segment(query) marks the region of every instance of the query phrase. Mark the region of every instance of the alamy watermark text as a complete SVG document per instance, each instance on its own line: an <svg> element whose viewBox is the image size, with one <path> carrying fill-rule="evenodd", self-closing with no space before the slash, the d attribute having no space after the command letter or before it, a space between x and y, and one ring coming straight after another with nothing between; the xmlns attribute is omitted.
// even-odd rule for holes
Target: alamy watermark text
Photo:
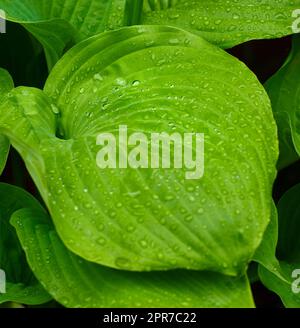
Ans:
<svg viewBox="0 0 300 328"><path fill-rule="evenodd" d="M97 136L97 145L102 146L97 155L96 161L99 168L104 169L108 168L111 169L118 168L125 169L129 167L136 169L147 169L145 168L158 169L160 168L165 169L185 169L185 179L200 179L204 174L204 133L185 133L181 134L176 132L169 134L165 132L155 132L150 134L150 139L145 133L137 132L128 135L128 129L126 125L120 125L117 136L111 133L102 133Z"/></svg>

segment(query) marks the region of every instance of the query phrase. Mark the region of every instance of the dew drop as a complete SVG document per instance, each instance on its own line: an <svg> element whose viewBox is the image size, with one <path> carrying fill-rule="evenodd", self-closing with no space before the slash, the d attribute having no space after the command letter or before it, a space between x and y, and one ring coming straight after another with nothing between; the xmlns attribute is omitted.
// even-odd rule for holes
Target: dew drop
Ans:
<svg viewBox="0 0 300 328"><path fill-rule="evenodd" d="M56 114L56 115L60 113L58 108L53 104L51 104L51 108L53 113Z"/></svg>
<svg viewBox="0 0 300 328"><path fill-rule="evenodd" d="M117 78L115 81L117 85L121 86L125 86L127 84L125 79L121 78Z"/></svg>
<svg viewBox="0 0 300 328"><path fill-rule="evenodd" d="M105 245L106 244L106 240L103 238L99 238L97 241L98 244L101 245Z"/></svg>
<svg viewBox="0 0 300 328"><path fill-rule="evenodd" d="M169 44L174 45L175 45L179 44L179 40L177 38L173 38L169 40Z"/></svg>
<svg viewBox="0 0 300 328"><path fill-rule="evenodd" d="M191 222L193 220L193 216L192 215L189 215L185 216L184 220L187 222Z"/></svg>
<svg viewBox="0 0 300 328"><path fill-rule="evenodd" d="M135 227L131 225L130 224L127 228L128 233L129 232L133 232L135 229Z"/></svg>
<svg viewBox="0 0 300 328"><path fill-rule="evenodd" d="M103 77L98 73L94 75L94 79L100 81L104 80L103 79Z"/></svg>
<svg viewBox="0 0 300 328"><path fill-rule="evenodd" d="M141 82L138 80L136 80L132 82L132 86L139 86Z"/></svg>
<svg viewBox="0 0 300 328"><path fill-rule="evenodd" d="M123 257L118 257L117 259L116 257L115 264L116 266L120 268L126 268L130 265L130 261L127 259Z"/></svg>
<svg viewBox="0 0 300 328"><path fill-rule="evenodd" d="M172 12L168 15L169 19L174 20L178 19L179 18L179 14L175 13L172 13Z"/></svg>
<svg viewBox="0 0 300 328"><path fill-rule="evenodd" d="M22 92L21 92L23 96L28 96L29 95L29 91L27 90L22 90Z"/></svg>
<svg viewBox="0 0 300 328"><path fill-rule="evenodd" d="M172 195L166 195L165 198L166 201L170 201L174 199L174 196Z"/></svg>
<svg viewBox="0 0 300 328"><path fill-rule="evenodd" d="M157 256L159 260L162 260L164 257L163 253L158 253L158 255Z"/></svg>
<svg viewBox="0 0 300 328"><path fill-rule="evenodd" d="M148 244L147 243L145 240L141 240L140 243L140 245L144 248L146 248Z"/></svg>

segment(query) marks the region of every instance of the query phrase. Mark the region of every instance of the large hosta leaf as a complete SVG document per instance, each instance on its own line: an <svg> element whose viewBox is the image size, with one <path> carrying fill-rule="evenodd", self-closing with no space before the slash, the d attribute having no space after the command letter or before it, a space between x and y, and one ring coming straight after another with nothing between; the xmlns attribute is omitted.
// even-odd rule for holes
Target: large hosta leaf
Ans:
<svg viewBox="0 0 300 328"><path fill-rule="evenodd" d="M264 285L279 295L286 307L300 307L300 284L296 280L300 275L300 251L299 230L300 222L299 217L300 209L299 205L300 185L297 185L285 194L278 204L278 214L279 228L277 224L277 216L273 214L273 218L265 234L264 239L255 256L255 260L260 263L259 268L259 276ZM277 258L276 256L277 249Z"/></svg>
<svg viewBox="0 0 300 328"><path fill-rule="evenodd" d="M6 277L6 293L0 293L0 303L11 301L26 304L41 304L49 301L51 297L38 282L27 264L24 252L17 237L15 230L9 223L9 219L14 212L22 208L32 208L42 211L42 209L38 202L30 195L18 188L6 184L0 183L0 269L5 271ZM31 237L29 237L28 242L30 243Z"/></svg>
<svg viewBox="0 0 300 328"><path fill-rule="evenodd" d="M267 82L265 86L271 100L275 117L278 126L280 145L280 156L278 166L281 168L287 166L298 159L300 155L300 39L298 36L294 38L293 47L290 55L283 67L271 78Z"/></svg>
<svg viewBox="0 0 300 328"><path fill-rule="evenodd" d="M233 278L214 273L180 270L180 271L141 273L121 271L94 264L84 260L71 253L60 240L49 219L42 213L29 210L20 210L14 214L12 221L17 230L19 237L27 255L28 260L33 270L39 279L56 300L67 307L205 307L253 307L253 303L249 284L246 278Z"/></svg>
<svg viewBox="0 0 300 328"><path fill-rule="evenodd" d="M254 75L239 61L194 34L168 27L142 27L138 26L102 34L84 41L69 51L53 70L48 79L44 91L20 87L10 93L0 111L0 130L8 136L15 148L19 150L47 205L60 236L69 249L86 259L112 267L130 270L156 270L180 268L204 269L233 274L244 271L255 250L260 243L265 229L269 221L271 205L271 192L277 158L277 135L268 97ZM186 180L185 169L100 169L96 163L96 156L101 147L96 145L96 138L100 132L116 132L120 125L128 125L128 133L143 132L148 136L153 132L179 133L190 132L205 132L205 174L201 180ZM13 129L16 120L20 125L18 129Z"/></svg>
<svg viewBox="0 0 300 328"><path fill-rule="evenodd" d="M3 100L4 95L13 88L13 82L11 77L7 71L3 69L0 68L0 102L4 101ZM5 136L1 135L0 136L0 176L6 164L7 158L9 151L10 146L9 141Z"/></svg>
<svg viewBox="0 0 300 328"><path fill-rule="evenodd" d="M295 10L300 8L300 0L283 0L279 1L269 0L243 0L235 1L213 0L198 1L192 0L144 0L144 5L143 12L134 22L140 22L144 24L157 25L164 24L183 28L199 34L207 40L224 48L228 48L249 40L258 39L266 39L282 37L293 33L292 27L295 20L293 13ZM128 0L134 6L140 6L140 0Z"/></svg>
<svg viewBox="0 0 300 328"><path fill-rule="evenodd" d="M109 29L113 29L123 25L125 5L126 0L23 0L0 0L0 8L5 11L7 20L14 22L20 23L39 40L45 49L47 60L50 69L61 56L65 48L85 38Z"/></svg>

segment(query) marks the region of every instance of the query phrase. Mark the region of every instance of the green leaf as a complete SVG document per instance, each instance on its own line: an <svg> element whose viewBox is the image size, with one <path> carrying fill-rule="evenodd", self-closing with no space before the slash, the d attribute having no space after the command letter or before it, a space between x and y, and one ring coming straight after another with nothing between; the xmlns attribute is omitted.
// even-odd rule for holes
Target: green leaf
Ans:
<svg viewBox="0 0 300 328"><path fill-rule="evenodd" d="M68 251L59 238L48 217L43 213L30 210L20 210L13 215L12 224L17 230L18 235L26 252L29 264L39 279L54 298L66 307L103 307L107 308L114 307L253 307L253 303L249 284L246 278L233 278L214 273L190 271L182 270L178 271L142 273L121 271L94 264L80 258Z"/></svg>
<svg viewBox="0 0 300 328"><path fill-rule="evenodd" d="M9 91L13 88L13 81L11 77L7 71L1 68L0 69L0 100L2 103L2 97ZM5 136L1 135L0 136L0 175L1 175L5 167L9 151L10 146L9 141Z"/></svg>
<svg viewBox="0 0 300 328"><path fill-rule="evenodd" d="M281 261L280 264L280 273L281 277L278 277L277 271L270 271L263 266L259 266L259 275L260 279L265 286L272 291L278 295L281 299L286 308L300 308L300 298L298 293L294 293L292 289L293 283L297 283L296 278L300 278L298 274L294 279L292 276L294 270L300 268L300 262L291 264ZM298 288L299 284L298 282L297 286Z"/></svg>
<svg viewBox="0 0 300 328"><path fill-rule="evenodd" d="M276 121L278 126L280 146L280 156L278 166L279 168L283 168L296 161L300 156L300 38L295 36L291 53L284 65L276 74L267 81L265 86L271 100Z"/></svg>
<svg viewBox="0 0 300 328"><path fill-rule="evenodd" d="M124 25L126 26L137 25L141 24L141 16L143 11L143 7L144 3L143 0L127 0L126 2L124 18ZM158 25L162 25L164 24L160 24Z"/></svg>
<svg viewBox="0 0 300 328"><path fill-rule="evenodd" d="M141 24L154 25L161 25L161 24L183 28L198 34L205 38L209 41L223 48L229 48L246 41L257 39L273 39L292 34L292 25L295 19L292 15L295 10L300 8L300 0L283 0L274 2L273 0L243 0L235 1L213 0L198 1L190 0L144 0L144 7L141 19ZM129 0L129 2L139 3L134 0Z"/></svg>
<svg viewBox="0 0 300 328"><path fill-rule="evenodd" d="M38 202L30 195L21 189L7 184L0 183L0 269L5 271L6 277L6 293L0 293L0 303L11 301L26 304L42 304L52 299L35 278L26 261L25 255L18 239L15 231L9 223L9 219L14 212L22 208L29 208L42 210L42 209Z"/></svg>
<svg viewBox="0 0 300 328"><path fill-rule="evenodd" d="M1 135L0 136L0 175L1 175L5 167L9 151L10 145L9 140L5 137Z"/></svg>
<svg viewBox="0 0 300 328"><path fill-rule="evenodd" d="M125 0L49 0L45 1L37 0L0 0L0 8L5 11L7 20L21 24L38 39L44 47L49 69L51 69L63 53L64 49L77 42L91 36L109 29L113 29L123 25L125 6Z"/></svg>
<svg viewBox="0 0 300 328"><path fill-rule="evenodd" d="M16 88L0 109L0 130L8 136L14 146L21 154L51 214L58 233L68 248L85 259L115 268L140 271L182 268L215 271L233 275L245 272L248 263L260 243L270 217L272 183L276 173L275 167L278 153L276 128L268 97L255 76L241 62L197 36L176 28L136 26L102 34L85 41L72 48L55 67L48 78L44 91L27 88ZM128 125L128 134L143 131L148 138L152 132L178 133L193 132L205 133L205 173L202 179L187 180L184 169L100 169L95 160L101 147L95 144L99 133L110 132L115 134L120 125ZM19 122L21 128L14 129L15 121ZM55 138L55 118L57 134L61 139Z"/></svg>
<svg viewBox="0 0 300 328"><path fill-rule="evenodd" d="M300 265L299 238L298 234L300 221L299 216L300 209L299 204L299 199L300 185L297 185L286 193L280 201L278 205L278 211L279 229L277 223L277 215L274 209L271 222L266 232L262 243L255 256L255 260L260 263L259 268L259 277L265 286L279 295L286 307L300 307L300 294L293 292L293 286L296 282L297 276L293 277L294 270L300 269ZM277 250L277 259L276 257ZM279 230L279 238L278 237Z"/></svg>
<svg viewBox="0 0 300 328"><path fill-rule="evenodd" d="M14 87L13 81L11 77L7 71L1 68L0 69L0 97L2 97Z"/></svg>
<svg viewBox="0 0 300 328"><path fill-rule="evenodd" d="M280 264L276 257L276 248L278 240L278 222L277 209L273 203L271 218L271 220L265 232L261 245L257 249L253 259L255 261L270 271L277 275L279 279L286 280L282 271L281 272Z"/></svg>

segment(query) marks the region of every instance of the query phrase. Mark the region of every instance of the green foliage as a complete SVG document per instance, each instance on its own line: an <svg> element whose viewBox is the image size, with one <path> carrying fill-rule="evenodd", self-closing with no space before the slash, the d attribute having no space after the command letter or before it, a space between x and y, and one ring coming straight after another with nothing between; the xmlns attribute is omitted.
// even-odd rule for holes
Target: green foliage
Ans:
<svg viewBox="0 0 300 328"><path fill-rule="evenodd" d="M300 7L300 0L293 1L287 0L276 1L272 0L241 0L235 1L213 0L198 1L192 0L144 0L143 10L140 20L142 24L158 25L163 24L180 27L198 34L205 38L209 41L223 48L229 48L249 40L258 39L271 39L281 37L293 33L291 27L294 20L291 13Z"/></svg>
<svg viewBox="0 0 300 328"><path fill-rule="evenodd" d="M299 126L300 49L299 36L294 36L290 54L280 69L269 75L264 88L255 75L259 75L259 67L247 68L247 57L254 63L258 60L253 43L243 44L244 63L223 50L251 40L280 38L295 33L295 10L300 9L300 0L203 1L181 0L0 0L0 8L7 18L7 33L0 36L0 140L0 169L1 181L11 182L10 174L29 175L34 182L24 186L31 194L10 184L0 182L0 269L6 272L6 293L0 293L1 306L45 305L57 302L66 307L254 307L252 286L259 281L279 296L286 307L300 307L296 270L300 268L300 247L298 235L300 181L295 176L288 186L297 185L284 194L276 208L274 201L286 188L281 178L299 158L300 150ZM100 169L97 163L100 147L97 137L102 133L118 134L120 126L127 126L127 134L142 133L150 140L152 132L182 135L187 132L204 134L204 175L199 179L186 179L187 170L175 168L112 168ZM7 160L10 145L20 154L26 169L11 156L8 165ZM287 169L277 177L277 169Z"/></svg>
<svg viewBox="0 0 300 328"><path fill-rule="evenodd" d="M6 293L0 294L0 303L11 301L31 305L44 303L50 300L51 298L36 279L29 267L23 250L17 237L13 227L9 223L10 216L16 211L22 208L28 208L37 209L43 212L43 210L39 204L31 195L16 187L1 183L0 184L0 206L1 210L0 215L0 268L6 272Z"/></svg>
<svg viewBox="0 0 300 328"><path fill-rule="evenodd" d="M146 272L140 273L115 270L86 261L70 252L60 240L49 218L43 213L26 209L15 212L12 218L12 223L16 228L21 242L26 252L30 266L39 279L55 299L65 306L70 307L196 307L252 307L253 303L247 277L233 278L214 273L204 272L177 270L166 272Z"/></svg>
<svg viewBox="0 0 300 328"><path fill-rule="evenodd" d="M0 68L0 100L2 103L4 95L13 88L13 82L9 74L6 70ZM0 176L6 164L7 158L9 151L10 146L9 141L5 136L1 135L0 136Z"/></svg>
<svg viewBox="0 0 300 328"><path fill-rule="evenodd" d="M14 147L19 150L47 205L59 234L69 249L88 260L112 267L142 271L182 268L208 270L232 274L245 273L246 265L260 242L270 217L271 191L277 158L277 136L269 101L261 85L245 66L224 52L196 36L184 31L166 27L132 27L102 34L77 45L61 59L51 73L46 83L44 92L34 89L16 88L1 106L0 130L10 138ZM183 133L188 125L192 131L205 131L210 138L206 148L206 174L201 180L185 180L185 171L157 169L154 177L151 169L99 170L95 160L97 155L96 138L100 132L112 132L125 123L130 131ZM12 130L12 116L21 123L22 129ZM55 130L59 130L64 141L55 137ZM59 111L56 129L54 109ZM250 196L256 191L256 200L244 196ZM231 102L223 102L227 95ZM226 144L225 140L233 140ZM256 143L248 142L255 139Z"/></svg>
<svg viewBox="0 0 300 328"><path fill-rule="evenodd" d="M300 7L300 0L284 0L275 2L271 0L234 1L225 3L221 0L208 0L204 1L184 0L168 1L152 0L35 0L0 0L0 8L6 12L8 20L21 24L41 42L45 49L49 70L57 62L66 48L88 37L107 30L112 30L125 25L143 24L148 25L166 25L178 27L197 33L211 42L223 48L228 48L249 40L258 39L278 38L292 33L291 27L294 20L291 13ZM252 14L255 7L255 15Z"/></svg>
<svg viewBox="0 0 300 328"><path fill-rule="evenodd" d="M291 53L284 65L277 73L268 80L265 86L272 102L274 114L279 128L280 156L278 166L281 168L285 167L294 162L300 157L300 137L299 133L300 121L300 52L300 39L298 35L294 40Z"/></svg>
<svg viewBox="0 0 300 328"><path fill-rule="evenodd" d="M264 240L262 244L256 253L255 260L260 263L259 268L259 276L262 282L271 290L277 293L281 298L286 307L300 307L300 296L298 292L293 291L293 282L295 285L298 275L293 276L293 271L300 269L300 256L299 233L298 235L300 221L299 218L300 209L299 205L300 185L298 184L287 192L282 198L278 205L278 220L279 224L277 227L277 218L274 210L273 218L266 232ZM277 237L279 231L279 237Z"/></svg>
<svg viewBox="0 0 300 328"><path fill-rule="evenodd" d="M13 1L9 0L0 0L0 8L6 12L7 18L10 21L22 24L44 47L49 69L51 69L56 62L61 56L66 47L69 47L79 41L108 29L113 29L123 25L125 5L125 0L91 0L89 1L83 0L17 0Z"/></svg>

